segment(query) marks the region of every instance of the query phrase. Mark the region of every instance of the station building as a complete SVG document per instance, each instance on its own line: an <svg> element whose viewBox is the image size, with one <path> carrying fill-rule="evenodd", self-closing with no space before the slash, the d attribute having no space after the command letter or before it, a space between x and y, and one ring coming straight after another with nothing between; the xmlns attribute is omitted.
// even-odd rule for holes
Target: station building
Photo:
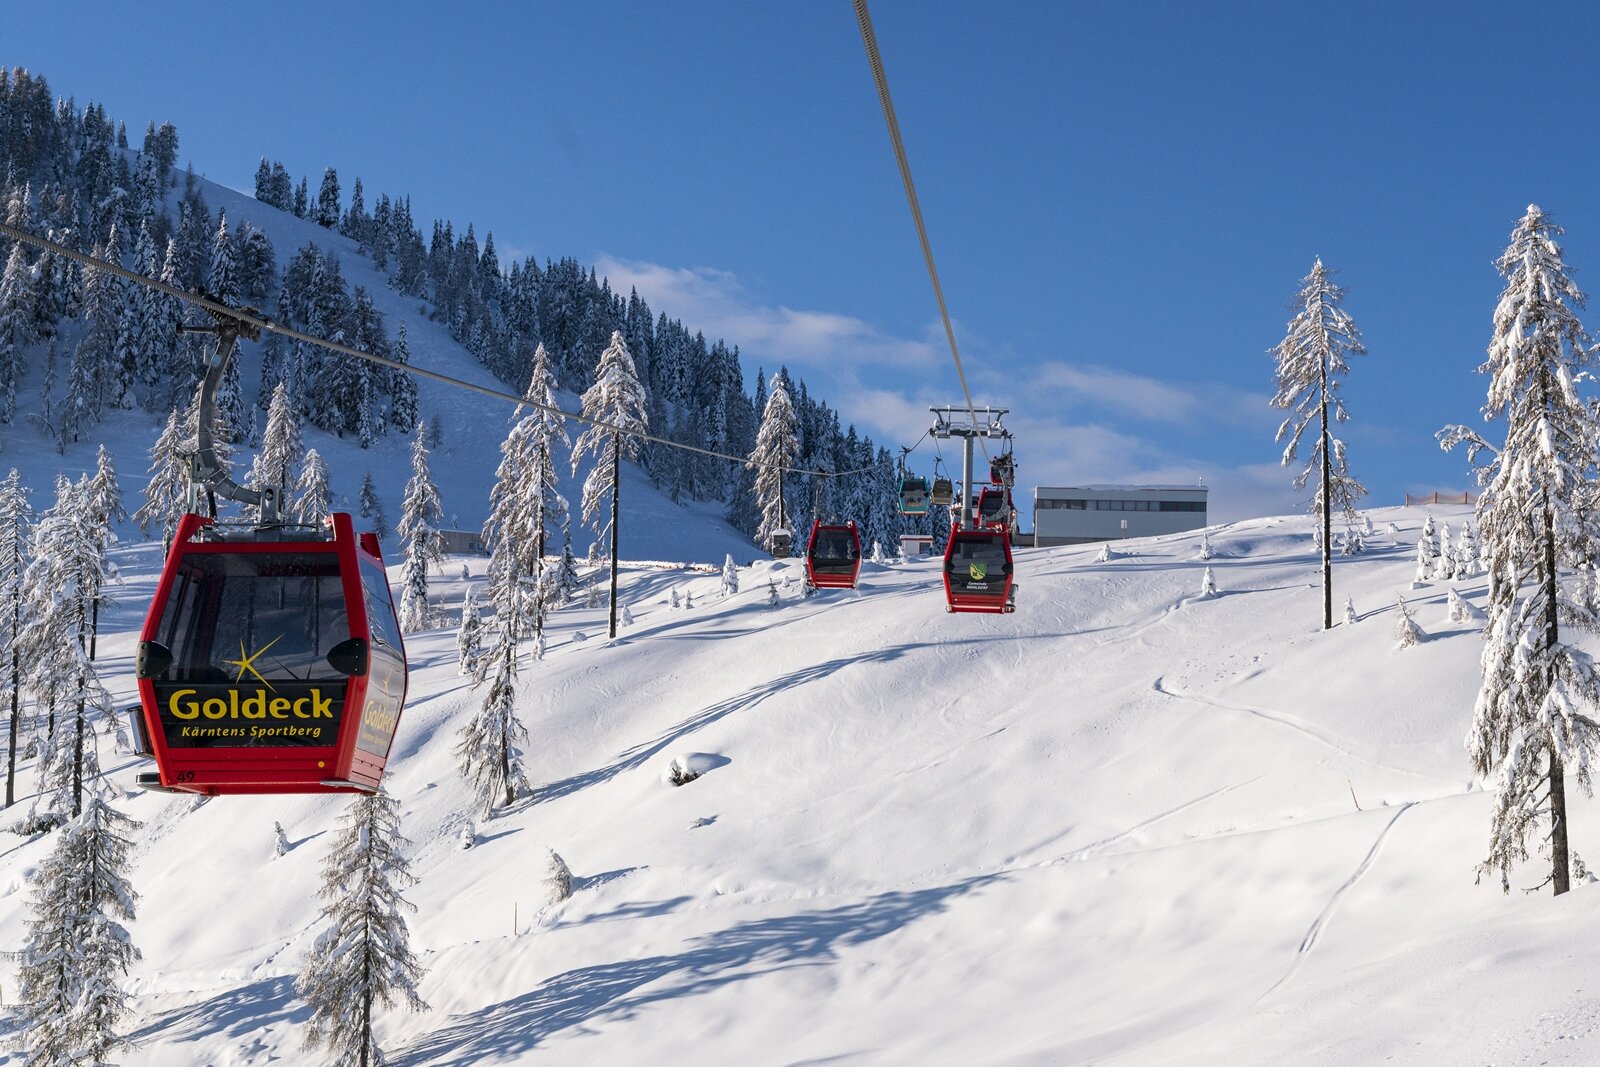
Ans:
<svg viewBox="0 0 1600 1067"><path fill-rule="evenodd" d="M1036 546L1069 545L1175 533L1202 528L1207 525L1207 490L1204 486L1128 485L1095 485L1078 487L1036 487L1034 494L1034 529Z"/></svg>

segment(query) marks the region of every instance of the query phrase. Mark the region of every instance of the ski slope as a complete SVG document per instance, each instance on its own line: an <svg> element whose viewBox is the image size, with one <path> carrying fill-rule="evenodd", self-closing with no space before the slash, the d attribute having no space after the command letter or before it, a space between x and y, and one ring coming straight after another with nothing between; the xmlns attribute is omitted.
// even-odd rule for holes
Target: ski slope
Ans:
<svg viewBox="0 0 1600 1067"><path fill-rule="evenodd" d="M409 1067L521 1063L970 1064L1596 1063L1600 1009L1585 988L1600 899L1587 885L1560 899L1473 885L1490 809L1461 748L1477 686L1479 634L1445 619L1445 582L1410 590L1420 509L1372 511L1379 530L1363 556L1335 559L1336 604L1352 596L1359 621L1320 632L1320 593L1307 518L1259 519L1210 529L1218 597L1202 600L1198 533L1127 542L1104 564L1095 545L1019 552L1019 612L1004 617L945 614L935 561L864 567L861 589L801 598L796 561L741 567L741 592L723 599L713 572L629 567L622 588L636 623L608 643L601 608L558 611L546 660L524 665L521 704L536 795L476 826L476 847L458 842L472 810L449 749L476 696L456 671L453 630L412 637L412 693L389 766L412 848L412 942L428 971L420 989L432 1012L382 1016L380 1037L393 1063ZM134 1065L307 1063L292 979L315 936L318 872L344 797L188 799L132 792L133 762L118 756L113 780L139 820L135 1049L119 1061ZM156 548L122 549L127 588L102 641L108 683L130 695L133 634L158 566ZM51 842L0 839L0 945L20 943L28 876ZM1404 592L1428 638L1410 650L1394 648L1395 593ZM576 875L572 898L547 907L547 848L563 856ZM1580 798L1571 811L1574 847L1593 853L1600 812ZM433 586L450 610L482 575L475 560ZM693 758L707 773L680 788L665 780L673 759ZM275 857L273 821L283 823L291 850ZM1481 607L1483 579L1455 583ZM1533 887L1546 873L1536 862L1515 883ZM0 989L14 988L12 963L0 963ZM1456 527L1469 509L1435 509Z"/></svg>

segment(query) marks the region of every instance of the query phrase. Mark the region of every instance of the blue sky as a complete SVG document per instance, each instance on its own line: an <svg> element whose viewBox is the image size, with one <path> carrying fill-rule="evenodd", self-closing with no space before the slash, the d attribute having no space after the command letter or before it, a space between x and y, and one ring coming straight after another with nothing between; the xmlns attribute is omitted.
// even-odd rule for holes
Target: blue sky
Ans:
<svg viewBox="0 0 1600 1067"><path fill-rule="evenodd" d="M1298 509L1302 499L1276 461L1270 349L1282 336L1297 283L1318 256L1337 271L1369 350L1347 380L1349 457L1377 504L1399 503L1402 493L1467 487L1464 459L1440 454L1431 435L1445 421L1477 421L1485 383L1478 374L1500 282L1491 264L1530 201L1568 228L1566 250L1581 285L1600 277L1600 153L1594 138L1596 8L1542 4L1537 19L1492 4L1066 3L996 5L878 0L873 16L939 266L979 401L1012 408L1022 485L1206 479L1215 519ZM878 441L910 443L926 426L925 406L960 399L849 2L478 4L445 15L437 4L73 5L71 20L44 4L7 11L4 62L45 74L56 92L105 102L138 139L148 118L178 125L182 157L215 181L248 190L262 154L317 182L326 165L369 190L409 194L424 231L434 216L493 232L501 254L577 255L674 318L742 346L748 376L784 362Z"/></svg>

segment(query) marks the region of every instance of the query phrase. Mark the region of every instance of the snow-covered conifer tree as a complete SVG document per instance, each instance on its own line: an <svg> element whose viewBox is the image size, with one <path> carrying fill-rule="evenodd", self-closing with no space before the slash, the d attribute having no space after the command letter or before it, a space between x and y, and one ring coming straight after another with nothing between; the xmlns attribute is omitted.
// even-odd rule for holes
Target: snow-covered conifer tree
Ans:
<svg viewBox="0 0 1600 1067"><path fill-rule="evenodd" d="M1217 591L1211 567L1207 566L1204 570L1201 586L1200 595L1203 598L1209 598L1217 596Z"/></svg>
<svg viewBox="0 0 1600 1067"><path fill-rule="evenodd" d="M769 577L767 600L768 607L779 607L781 602L777 586L775 581Z"/></svg>
<svg viewBox="0 0 1600 1067"><path fill-rule="evenodd" d="M739 591L739 580L736 566L730 554L726 554L721 576L721 592L724 597L732 596Z"/></svg>
<svg viewBox="0 0 1600 1067"><path fill-rule="evenodd" d="M402 503L402 515L396 531L401 538L406 558L402 572L400 621L403 631L414 632L432 626L432 613L427 602L427 575L430 567L442 567L444 559L442 528L443 514L438 491L431 478L423 427L419 422L414 437L412 451L412 476L408 481Z"/></svg>
<svg viewBox="0 0 1600 1067"><path fill-rule="evenodd" d="M295 486L294 497L291 510L298 522L311 525L321 525L332 512L332 493L329 483L328 468L317 450L311 449L306 452L299 477Z"/></svg>
<svg viewBox="0 0 1600 1067"><path fill-rule="evenodd" d="M1343 423L1349 419L1338 389L1348 368L1348 356L1366 353L1354 322L1340 305L1346 290L1334 284L1319 258L1302 284L1295 302L1297 313L1290 322L1285 339L1271 351L1277 361L1277 392L1271 404L1292 411L1279 428L1275 440L1287 442L1280 462L1286 467L1295 461L1303 435L1314 420L1319 422L1307 464L1294 479L1294 487L1301 490L1315 474L1318 484L1311 510L1318 515L1324 591L1324 629L1332 628L1331 514L1338 507L1354 522L1354 504L1367 490L1349 473L1344 443L1330 433L1330 420Z"/></svg>
<svg viewBox="0 0 1600 1067"><path fill-rule="evenodd" d="M34 515L28 499L29 490L22 485L19 470L12 468L6 480L0 484L0 671L5 683L0 691L9 693L9 715L5 807L15 802L15 777L18 735L21 721L22 653L20 638L25 621L24 579L31 559L30 550Z"/></svg>
<svg viewBox="0 0 1600 1067"><path fill-rule="evenodd" d="M174 407L163 430L150 450L151 464L149 469L150 477L145 490L145 503L134 514L142 534L148 538L159 530L164 543L169 543L186 508L189 483L189 460L184 448L185 444L178 412Z"/></svg>
<svg viewBox="0 0 1600 1067"><path fill-rule="evenodd" d="M570 517L563 524L563 546L555 580L556 602L562 604L569 603L580 588L581 583L577 568L577 560L572 548Z"/></svg>
<svg viewBox="0 0 1600 1067"><path fill-rule="evenodd" d="M482 705L461 731L454 749L463 778L470 784L485 815L489 815L496 806L512 804L528 787L518 744L527 740L527 730L516 714L517 649L515 623L502 618L495 627L496 643L484 661L490 680Z"/></svg>
<svg viewBox="0 0 1600 1067"><path fill-rule="evenodd" d="M384 1061L374 1034L374 1008L398 1005L412 1011L428 1010L416 989L424 971L411 949L403 911L416 909L401 894L414 880L402 851L407 842L400 832L399 804L391 795L381 792L354 798L341 821L343 825L324 867L319 895L325 901L320 914L325 924L296 982L296 991L313 1010L306 1026L305 1047L327 1049L330 1067L381 1067Z"/></svg>
<svg viewBox="0 0 1600 1067"><path fill-rule="evenodd" d="M527 591L518 589L527 579L542 576L550 529L567 521L567 502L558 490L554 448L569 444L561 416L556 413L556 384L547 350L541 343L536 349L531 379L524 397L538 405L516 421L501 448L502 458L497 470L497 482L491 494L491 510L482 532L491 554L488 569L488 595L498 614L509 615L513 602ZM541 638L549 600L557 595L553 574L551 582L537 581L530 590L535 602L527 607L533 633L516 636Z"/></svg>
<svg viewBox="0 0 1600 1067"><path fill-rule="evenodd" d="M548 903L552 905L561 903L572 896L573 878L569 867L562 857L553 850L548 850L548 874L545 882L548 898Z"/></svg>
<svg viewBox="0 0 1600 1067"><path fill-rule="evenodd" d="M359 515L368 520L371 528L381 542L388 535L387 518L371 472L367 471L364 475L358 496Z"/></svg>
<svg viewBox="0 0 1600 1067"><path fill-rule="evenodd" d="M1448 618L1452 623L1483 622L1487 618L1483 611L1460 596L1453 587L1448 590Z"/></svg>
<svg viewBox="0 0 1600 1067"><path fill-rule="evenodd" d="M615 489L612 470L618 458L635 459L641 444L637 435L649 431L646 413L647 399L625 341L620 332L613 332L610 344L600 357L593 385L583 393L581 411L584 417L604 422L607 426L587 425L574 443L572 454L572 473L576 475L583 457L593 453L596 461L584 483L581 505L583 521L591 523L600 541L604 541L613 521L601 521L601 515L605 500Z"/></svg>
<svg viewBox="0 0 1600 1067"><path fill-rule="evenodd" d="M288 491L304 461L306 453L301 431L300 418L291 401L285 384L281 380L274 386L269 404L267 422L260 449L253 462L247 482L255 488L277 487L281 514L288 511Z"/></svg>
<svg viewBox="0 0 1600 1067"><path fill-rule="evenodd" d="M1419 539L1417 553L1417 566L1413 581L1413 588L1419 588L1428 581L1431 571L1431 558L1425 541Z"/></svg>
<svg viewBox="0 0 1600 1067"><path fill-rule="evenodd" d="M22 351L37 340L34 322L34 285L24 246L19 242L12 244L4 272L0 277L0 424L10 423L15 415L17 389L26 371L27 363Z"/></svg>
<svg viewBox="0 0 1600 1067"><path fill-rule="evenodd" d="M42 705L71 712L71 731L54 731L41 792L48 811L57 818L81 813L85 782L97 776L99 769L93 734L95 718L112 714L110 697L98 678L91 656L96 607L107 600L103 587L114 576L105 554L112 535L105 515L99 514L90 479L85 475L75 485L60 480L56 503L41 516L33 535L32 560L25 577L24 592L28 621L20 636L23 658L34 665L28 684Z"/></svg>
<svg viewBox="0 0 1600 1067"><path fill-rule="evenodd" d="M637 458L642 442L640 436L648 431L648 399L621 331L613 331L609 345L600 357L593 384L582 396L582 415L598 422L587 426L573 444L572 471L575 476L583 456L593 452L596 461L583 485L581 507L584 521L594 523L598 545L609 533L611 544L609 635L615 638L618 573L617 547L620 492L620 460ZM610 498L610 519L600 523L601 506L608 494Z"/></svg>
<svg viewBox="0 0 1600 1067"><path fill-rule="evenodd" d="M1600 674L1590 653L1569 642L1562 629L1595 632L1600 621L1561 586L1558 569L1588 564L1600 550L1586 499L1593 484L1598 428L1593 409L1579 396L1576 383L1594 372L1594 345L1575 314L1585 299L1571 279L1556 240L1562 229L1531 204L1497 265L1507 283L1494 313L1494 329L1483 370L1490 378L1484 417L1506 419L1506 439L1482 474L1476 517L1489 577L1482 683L1467 744L1476 772L1494 781L1495 797L1488 853L1478 872L1497 873L1508 892L1511 867L1527 858L1530 834L1544 840L1555 894L1567 892L1575 862L1569 851L1565 770L1571 765L1585 794L1591 793L1590 766L1600 735L1594 709L1600 702ZM1481 437L1462 426L1440 431L1444 448L1466 441L1470 458L1487 446ZM1544 816L1551 820L1547 839L1535 827Z"/></svg>
<svg viewBox="0 0 1600 1067"><path fill-rule="evenodd" d="M1101 548L1095 559L1096 563L1108 563L1113 559L1113 555L1110 545L1110 541L1101 542Z"/></svg>
<svg viewBox="0 0 1600 1067"><path fill-rule="evenodd" d="M274 837L274 855L280 857L286 855L290 848L285 831L280 822L275 821L273 825Z"/></svg>
<svg viewBox="0 0 1600 1067"><path fill-rule="evenodd" d="M1479 572L1478 543L1471 521L1465 521L1462 527L1456 543L1456 578L1474 577Z"/></svg>
<svg viewBox="0 0 1600 1067"><path fill-rule="evenodd" d="M478 664L482 656L483 624L478 607L476 592L469 591L464 604L458 636L458 652L459 674L476 677L478 672Z"/></svg>
<svg viewBox="0 0 1600 1067"><path fill-rule="evenodd" d="M129 1045L117 1028L130 1007L120 981L139 954L121 921L133 920L137 898L126 877L132 843L125 834L140 824L112 808L95 788L79 816L71 821L35 874L25 943L19 955L17 998L22 1047L31 1065L103 1065L114 1050Z"/></svg>
<svg viewBox="0 0 1600 1067"><path fill-rule="evenodd" d="M1196 558L1201 561L1210 561L1213 557L1212 549L1210 544L1208 532L1202 530L1200 544Z"/></svg>
<svg viewBox="0 0 1600 1067"><path fill-rule="evenodd" d="M1395 632L1397 647L1402 649L1412 647L1425 635L1416 622L1412 612L1402 596L1397 596L1399 615L1396 625Z"/></svg>
<svg viewBox="0 0 1600 1067"><path fill-rule="evenodd" d="M96 516L98 521L108 524L127 520L129 516L122 504L120 487L109 450L102 444L97 447L96 473L89 483L89 507L92 515Z"/></svg>
<svg viewBox="0 0 1600 1067"><path fill-rule="evenodd" d="M1448 581L1454 578L1456 569L1451 529L1448 522L1443 522L1439 538L1439 550L1434 560L1433 575L1434 580Z"/></svg>
<svg viewBox="0 0 1600 1067"><path fill-rule="evenodd" d="M756 442L745 467L756 474L753 489L762 518L754 536L757 544L767 551L772 552L774 532L790 529L792 520L786 513L783 495L783 471L794 467L799 455L798 420L782 372L772 378Z"/></svg>
<svg viewBox="0 0 1600 1067"><path fill-rule="evenodd" d="M1357 615L1353 605L1353 599L1347 596L1346 603L1344 607L1344 623L1347 625L1353 625L1357 620Z"/></svg>

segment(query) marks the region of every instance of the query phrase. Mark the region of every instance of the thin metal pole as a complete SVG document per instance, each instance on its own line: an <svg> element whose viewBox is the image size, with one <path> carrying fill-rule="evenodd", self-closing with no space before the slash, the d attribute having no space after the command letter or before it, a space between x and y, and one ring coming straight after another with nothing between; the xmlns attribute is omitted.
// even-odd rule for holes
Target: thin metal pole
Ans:
<svg viewBox="0 0 1600 1067"><path fill-rule="evenodd" d="M613 434L613 455L612 474L613 482L611 519L609 637L613 639L617 636L618 570L619 535L618 531L620 486L620 435Z"/></svg>
<svg viewBox="0 0 1600 1067"><path fill-rule="evenodd" d="M973 435L966 435L963 439L963 475L961 503L961 519L960 528L966 530L974 528L972 516L973 506L970 499L970 491L973 463Z"/></svg>

